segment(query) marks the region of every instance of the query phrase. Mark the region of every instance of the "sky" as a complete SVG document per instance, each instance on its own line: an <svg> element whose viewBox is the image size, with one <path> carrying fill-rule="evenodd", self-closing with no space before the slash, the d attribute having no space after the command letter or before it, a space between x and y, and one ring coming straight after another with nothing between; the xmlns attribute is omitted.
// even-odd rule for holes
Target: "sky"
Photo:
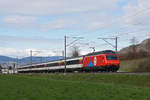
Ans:
<svg viewBox="0 0 150 100"><path fill-rule="evenodd" d="M67 44L73 43L72 44L67 47L67 53L69 57L69 55L73 47L73 46L77 46L82 54L85 54L92 51L91 47L95 47L96 52L97 51L109 49L111 50L115 50L113 47L101 39L97 38L111 38L118 37L118 50L119 50L127 46L131 45L130 39L136 38L139 43L145 39L150 38L150 19L149 21L150 15L150 0L0 0L0 55L4 55L14 57L23 57L30 56L30 50L33 50L33 56L55 56L62 55L62 51L64 50L64 36L67 35ZM115 41L111 39L106 40L115 46ZM83 38L76 38L81 37ZM71 42L75 41L74 43Z"/></svg>

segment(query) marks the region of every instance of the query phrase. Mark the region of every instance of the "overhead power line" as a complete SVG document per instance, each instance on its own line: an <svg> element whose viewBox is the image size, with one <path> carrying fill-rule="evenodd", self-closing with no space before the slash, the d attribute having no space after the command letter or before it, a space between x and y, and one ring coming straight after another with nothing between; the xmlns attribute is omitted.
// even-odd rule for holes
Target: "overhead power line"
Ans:
<svg viewBox="0 0 150 100"><path fill-rule="evenodd" d="M141 10L136 12L133 14L126 16L125 17L125 18L129 18L137 16L140 14L147 12L145 11L150 11L150 8L145 8ZM121 18L120 18L116 20L115 20L110 23L106 24L108 25L103 24L105 25L102 29L101 27L101 31L103 29L109 28L107 27L115 24L118 24L120 22ZM118 30L126 28L124 26L122 28L118 28L120 29ZM83 34L87 34L89 33L85 33Z"/></svg>
<svg viewBox="0 0 150 100"><path fill-rule="evenodd" d="M103 40L114 48L115 48L116 53L117 52L118 44L118 37L112 38L100 38L102 37L98 38L98 39L102 39ZM107 41L107 39L110 39L113 40L111 39L115 40L115 45Z"/></svg>

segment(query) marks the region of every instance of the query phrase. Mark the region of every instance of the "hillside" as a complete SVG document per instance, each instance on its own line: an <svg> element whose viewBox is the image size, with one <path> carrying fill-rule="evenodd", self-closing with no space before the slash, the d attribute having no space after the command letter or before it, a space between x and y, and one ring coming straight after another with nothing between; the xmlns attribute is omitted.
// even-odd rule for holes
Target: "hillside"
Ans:
<svg viewBox="0 0 150 100"><path fill-rule="evenodd" d="M7 56L0 56L0 63L4 63L10 61L14 62L15 60L16 62L16 58L12 58Z"/></svg>
<svg viewBox="0 0 150 100"><path fill-rule="evenodd" d="M120 62L120 66L121 66L119 70L119 71L132 72L150 72L150 57L147 57L143 58L135 59L129 60L131 59L127 60L121 60Z"/></svg>
<svg viewBox="0 0 150 100"><path fill-rule="evenodd" d="M136 45L132 45L128 47L124 48L122 50L121 49L119 54L120 56L120 64L121 62L120 67L121 65L120 71L138 72L150 72L150 38L147 39L143 41L139 44Z"/></svg>
<svg viewBox="0 0 150 100"><path fill-rule="evenodd" d="M131 52L141 53L150 54L150 38L147 39L143 41L139 44L135 45L131 45L128 47L126 47L120 50L120 54L127 54Z"/></svg>

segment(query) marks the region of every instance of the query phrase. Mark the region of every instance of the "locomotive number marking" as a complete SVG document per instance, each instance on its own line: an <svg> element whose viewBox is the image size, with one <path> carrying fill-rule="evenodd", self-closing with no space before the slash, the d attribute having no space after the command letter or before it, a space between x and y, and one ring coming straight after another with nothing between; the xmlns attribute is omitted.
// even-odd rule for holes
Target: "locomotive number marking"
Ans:
<svg viewBox="0 0 150 100"><path fill-rule="evenodd" d="M97 58L95 56L94 58L94 63L95 67L97 63Z"/></svg>

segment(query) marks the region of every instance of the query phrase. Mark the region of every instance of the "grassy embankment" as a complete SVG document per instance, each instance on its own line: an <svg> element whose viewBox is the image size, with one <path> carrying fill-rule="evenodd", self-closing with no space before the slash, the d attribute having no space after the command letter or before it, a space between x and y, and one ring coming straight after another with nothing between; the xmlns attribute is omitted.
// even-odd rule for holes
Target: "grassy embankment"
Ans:
<svg viewBox="0 0 150 100"><path fill-rule="evenodd" d="M150 76L148 75L128 75L108 74L68 74L64 76L63 74L33 74L29 75L0 75L0 100L149 100L150 96L149 94L150 90Z"/></svg>
<svg viewBox="0 0 150 100"><path fill-rule="evenodd" d="M148 71L149 73L150 69L150 57L145 57L147 58L141 58L130 60L132 59L128 60L121 60L120 62L120 66L121 66L119 70L120 71L135 72L147 72Z"/></svg>

